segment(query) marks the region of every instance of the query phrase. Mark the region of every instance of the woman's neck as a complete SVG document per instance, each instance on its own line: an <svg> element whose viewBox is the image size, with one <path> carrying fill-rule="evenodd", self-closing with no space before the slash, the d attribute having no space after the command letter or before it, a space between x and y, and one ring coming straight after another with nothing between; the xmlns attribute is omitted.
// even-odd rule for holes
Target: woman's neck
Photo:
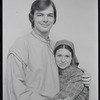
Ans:
<svg viewBox="0 0 100 100"><path fill-rule="evenodd" d="M66 70L70 68L71 65L67 66L66 68L62 69L58 67L59 71L59 74L62 75Z"/></svg>

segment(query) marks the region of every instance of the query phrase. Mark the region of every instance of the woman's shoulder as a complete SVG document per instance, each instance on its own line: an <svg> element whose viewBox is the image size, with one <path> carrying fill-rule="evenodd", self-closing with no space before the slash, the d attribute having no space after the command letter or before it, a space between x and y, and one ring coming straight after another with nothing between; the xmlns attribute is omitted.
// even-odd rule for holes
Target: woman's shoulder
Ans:
<svg viewBox="0 0 100 100"><path fill-rule="evenodd" d="M83 73L82 69L81 69L77 66L71 66L71 74L74 76L78 75L82 75Z"/></svg>

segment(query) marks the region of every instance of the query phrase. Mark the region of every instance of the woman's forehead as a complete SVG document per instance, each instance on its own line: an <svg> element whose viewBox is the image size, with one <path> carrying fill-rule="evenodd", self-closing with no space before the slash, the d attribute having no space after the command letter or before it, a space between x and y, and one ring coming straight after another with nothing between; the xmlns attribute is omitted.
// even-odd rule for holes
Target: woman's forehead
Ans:
<svg viewBox="0 0 100 100"><path fill-rule="evenodd" d="M57 50L57 53L64 54L70 54L71 53L68 49L64 48L61 48Z"/></svg>

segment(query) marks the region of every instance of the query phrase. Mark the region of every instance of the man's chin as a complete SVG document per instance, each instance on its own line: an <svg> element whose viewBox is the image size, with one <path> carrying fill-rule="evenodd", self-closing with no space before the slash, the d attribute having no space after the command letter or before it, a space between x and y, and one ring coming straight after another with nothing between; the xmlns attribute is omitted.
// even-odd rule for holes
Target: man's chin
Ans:
<svg viewBox="0 0 100 100"><path fill-rule="evenodd" d="M42 28L41 33L47 33L51 30L47 29L43 29Z"/></svg>

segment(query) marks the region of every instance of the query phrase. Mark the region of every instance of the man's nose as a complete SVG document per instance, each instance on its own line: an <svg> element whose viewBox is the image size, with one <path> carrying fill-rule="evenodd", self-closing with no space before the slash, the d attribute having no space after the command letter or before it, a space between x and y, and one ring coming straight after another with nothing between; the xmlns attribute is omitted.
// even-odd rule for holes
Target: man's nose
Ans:
<svg viewBox="0 0 100 100"><path fill-rule="evenodd" d="M45 15L43 19L43 22L47 23L48 21L48 17Z"/></svg>

